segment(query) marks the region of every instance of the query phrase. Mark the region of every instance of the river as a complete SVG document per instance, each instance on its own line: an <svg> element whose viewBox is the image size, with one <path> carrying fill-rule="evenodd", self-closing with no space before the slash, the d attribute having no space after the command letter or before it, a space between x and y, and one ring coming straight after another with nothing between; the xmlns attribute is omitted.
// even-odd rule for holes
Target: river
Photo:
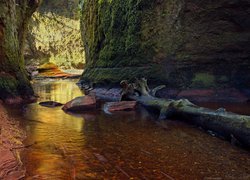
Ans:
<svg viewBox="0 0 250 180"><path fill-rule="evenodd" d="M111 115L106 114L102 111L90 112L79 114L67 114L61 110L61 107L51 108L42 107L38 103L34 103L27 106L20 112L11 113L14 117L20 120L27 133L27 138L25 142L27 147L22 154L22 160L26 168L26 179L128 179L242 179L250 179L250 153L243 149L233 146L228 142L213 136L196 127L187 124L180 121L173 121L157 122L144 109L136 112L118 112ZM36 93L40 96L39 101L44 101L51 100L64 103L83 94L75 84L76 80L44 80L42 81L36 81L33 85ZM213 107L216 105L209 105Z"/></svg>

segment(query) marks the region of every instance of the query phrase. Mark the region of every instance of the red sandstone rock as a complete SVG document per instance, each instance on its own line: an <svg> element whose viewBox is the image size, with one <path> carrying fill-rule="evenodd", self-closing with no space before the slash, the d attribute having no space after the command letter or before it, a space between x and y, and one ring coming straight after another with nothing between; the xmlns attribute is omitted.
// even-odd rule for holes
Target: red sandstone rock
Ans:
<svg viewBox="0 0 250 180"><path fill-rule="evenodd" d="M21 130L17 122L13 120L8 116L6 111L4 107L0 104L0 179L20 179L24 177L25 173L25 171L19 158L19 154L22 149L21 147L23 147L22 141L24 140L25 136L25 132Z"/></svg>
<svg viewBox="0 0 250 180"><path fill-rule="evenodd" d="M16 105L28 103L33 103L37 101L37 97L33 96L28 96L23 98L19 96L14 97L8 98L4 100L4 103L10 105Z"/></svg>
<svg viewBox="0 0 250 180"><path fill-rule="evenodd" d="M59 67L52 63L46 63L37 68L38 72L39 72L38 76L40 77L47 78L77 78L81 75L76 74L72 74L66 73L60 70Z"/></svg>
<svg viewBox="0 0 250 180"><path fill-rule="evenodd" d="M96 108L96 100L95 96L91 95L88 95L84 96L78 97L68 102L64 105L62 109L65 111L82 111L94 109Z"/></svg>
<svg viewBox="0 0 250 180"><path fill-rule="evenodd" d="M133 110L134 110L136 106L136 101L121 101L119 102L109 102L105 103L104 107L107 111L111 112L116 111Z"/></svg>
<svg viewBox="0 0 250 180"><path fill-rule="evenodd" d="M7 98L5 101L5 103L8 104L20 104L24 101L23 100L22 98L18 96L19 97Z"/></svg>
<svg viewBox="0 0 250 180"><path fill-rule="evenodd" d="M38 71L41 72L48 70L57 69L58 69L58 66L52 63L46 63L42 65L37 68Z"/></svg>

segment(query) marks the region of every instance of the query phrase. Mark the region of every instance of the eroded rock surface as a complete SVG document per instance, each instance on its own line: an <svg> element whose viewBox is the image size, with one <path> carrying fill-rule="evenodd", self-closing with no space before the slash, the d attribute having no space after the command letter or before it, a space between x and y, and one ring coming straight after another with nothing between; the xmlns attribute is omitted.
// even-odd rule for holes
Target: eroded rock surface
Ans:
<svg viewBox="0 0 250 180"><path fill-rule="evenodd" d="M25 146L22 143L25 137L25 133L21 130L17 122L8 117L7 113L3 106L0 103L0 179L19 179L24 177L25 173L25 171L22 165L19 154L21 149Z"/></svg>
<svg viewBox="0 0 250 180"><path fill-rule="evenodd" d="M40 2L31 0L33 1L24 0L17 3L13 0L7 1L0 1L0 99L4 99L23 98L28 99L33 93L32 89L27 76L27 73L24 68L23 49L23 45L27 29L27 26L30 18L38 6Z"/></svg>
<svg viewBox="0 0 250 180"><path fill-rule="evenodd" d="M109 112L120 111L126 111L135 110L136 106L136 101L122 101L118 102L108 102L104 104L104 109Z"/></svg>
<svg viewBox="0 0 250 180"><path fill-rule="evenodd" d="M92 110L96 108L96 100L95 96L89 95L85 95L87 96L81 96L74 99L68 102L64 105L62 109L65 111L81 111Z"/></svg>
<svg viewBox="0 0 250 180"><path fill-rule="evenodd" d="M83 39L85 42L87 68L83 75L82 79L100 83L116 83L124 79L131 79L135 77L144 77L148 78L150 82L164 83L173 88L183 89L190 88L219 88L234 87L241 88L250 87L250 52L250 2L246 0L237 1L229 0L207 1L179 0L161 1L136 0L112 1L105 0L101 1L95 0L94 1L87 0L83 2L82 20L81 18Z"/></svg>

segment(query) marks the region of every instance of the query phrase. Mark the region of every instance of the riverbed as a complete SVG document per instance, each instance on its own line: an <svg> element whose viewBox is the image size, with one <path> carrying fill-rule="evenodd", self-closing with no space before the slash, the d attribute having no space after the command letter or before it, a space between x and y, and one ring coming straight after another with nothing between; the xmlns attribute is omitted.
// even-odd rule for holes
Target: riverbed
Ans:
<svg viewBox="0 0 250 180"><path fill-rule="evenodd" d="M243 149L233 146L228 142L212 135L199 128L185 123L181 121L168 120L164 122L157 122L147 111L142 109L134 112L118 112L111 115L101 111L87 112L80 114L66 114L60 107L52 108L41 107L38 103L33 103L23 108L22 111L13 111L12 116L21 121L24 129L27 133L27 138L25 142L26 147L22 154L22 160L26 169L26 179L250 179L250 153ZM35 81L33 85L35 91L40 97L38 102L50 100L64 103L78 96L83 95L79 88L75 84L77 80L43 80L41 81ZM248 114L249 107L242 105L235 106L231 105L231 109L240 109L243 113ZM208 105L217 108L213 103Z"/></svg>

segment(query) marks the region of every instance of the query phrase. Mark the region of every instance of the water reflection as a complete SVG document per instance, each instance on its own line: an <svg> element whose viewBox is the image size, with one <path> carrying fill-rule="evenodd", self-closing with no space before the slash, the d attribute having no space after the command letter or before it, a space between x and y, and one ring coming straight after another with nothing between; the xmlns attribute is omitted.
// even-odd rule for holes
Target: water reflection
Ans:
<svg viewBox="0 0 250 180"><path fill-rule="evenodd" d="M40 98L38 99L41 101L49 101L47 100L57 101L63 103L65 103L74 98L83 94L75 84L78 81L74 80L71 81L67 80L55 80L52 79L50 80L34 82L33 88L34 86L34 91L38 94Z"/></svg>
<svg viewBox="0 0 250 180"><path fill-rule="evenodd" d="M201 106L213 109L218 109L222 107L226 109L227 111L236 113L244 115L249 115L250 117L250 103L215 103L209 102L211 103L201 103L198 105L202 105Z"/></svg>
<svg viewBox="0 0 250 180"><path fill-rule="evenodd" d="M231 146L229 143L214 137L210 136L194 127L178 122L171 121L157 124L145 111L137 112L122 112L109 115L99 112L89 112L82 114L67 114L62 111L60 107L52 108L41 107L37 104L33 104L28 106L26 111L22 118L25 123L25 127L28 133L28 137L25 143L31 146L25 150L22 156L27 169L27 175L26 179L127 179L131 178L138 179L193 179L216 178L234 179L237 178L250 178L250 158L249 153L244 150ZM34 83L35 90L40 96L40 101L51 100L64 103L82 94L73 81L63 80L65 81L39 82Z"/></svg>

